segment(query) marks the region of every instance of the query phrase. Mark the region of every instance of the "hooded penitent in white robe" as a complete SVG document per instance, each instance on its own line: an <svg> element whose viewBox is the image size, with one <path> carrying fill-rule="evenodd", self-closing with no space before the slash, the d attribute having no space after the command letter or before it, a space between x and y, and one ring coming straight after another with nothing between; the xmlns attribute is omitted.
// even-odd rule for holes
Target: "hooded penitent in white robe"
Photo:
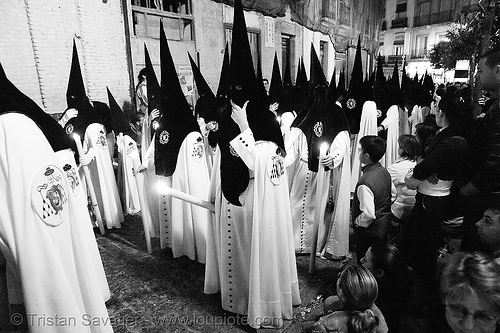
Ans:
<svg viewBox="0 0 500 333"><path fill-rule="evenodd" d="M313 238L313 230L315 218L315 211L319 206L316 195L316 183L317 173L308 169L308 146L306 137L299 127L292 127L289 133L285 137L285 147L287 154L285 160L285 165L287 169L287 176L289 187L289 195L290 199L294 245L295 252L300 253L310 253L311 245ZM328 184L325 180L320 189L321 193L327 193L328 189Z"/></svg>
<svg viewBox="0 0 500 333"><path fill-rule="evenodd" d="M282 134L284 137L290 132L291 126L296 116L295 112L285 112L281 115L280 124L281 122L281 126L280 126Z"/></svg>
<svg viewBox="0 0 500 333"><path fill-rule="evenodd" d="M283 157L277 155L277 145L269 141L255 141L251 130L247 129L230 142L231 145L249 169L253 172L254 180L247 190L246 200L242 202L244 207L252 206L251 214L247 213L245 221L235 221L242 223L250 223L250 233L246 237L250 241L248 245L251 250L249 261L250 266L248 310L248 322L251 327L257 328L262 325L278 327L282 327L282 319L293 319L292 306L300 304L300 297L293 241L290 205Z"/></svg>
<svg viewBox="0 0 500 333"><path fill-rule="evenodd" d="M121 196L125 213L133 215L137 213L141 210L139 188L137 183L137 179L135 175L137 166L140 165L139 151L135 142L130 136L121 134L117 138L117 142L119 158L118 167L121 172Z"/></svg>
<svg viewBox="0 0 500 333"><path fill-rule="evenodd" d="M319 245L317 248L322 254L328 257L339 258L346 257L349 253L350 191L350 139L348 131L341 131L334 139L328 151L328 155L333 156L333 164L332 169L326 173L325 182L329 187L322 195L323 202L329 202L333 207L333 212L327 208L324 218L320 220L324 223L319 225L318 240Z"/></svg>
<svg viewBox="0 0 500 333"><path fill-rule="evenodd" d="M351 160L352 164L351 177L351 192L354 192L358 181L361 174L361 165L359 160L360 150L361 146L360 146L359 142L361 138L367 135L377 135L377 110L376 103L372 101L366 101L363 106L361 118L360 123L360 129L359 133L355 136L355 142L352 148Z"/></svg>
<svg viewBox="0 0 500 333"><path fill-rule="evenodd" d="M385 167L392 165L399 157L398 153L399 123L399 107L396 105L392 105L388 110L386 114L386 118L382 121L381 125L387 130L386 148L386 152L380 161L381 165Z"/></svg>
<svg viewBox="0 0 500 333"><path fill-rule="evenodd" d="M412 111L412 113L408 119L408 120L410 124L411 132L412 136L416 134L416 125L417 125L423 122L424 120L421 107L417 105L415 105Z"/></svg>
<svg viewBox="0 0 500 333"><path fill-rule="evenodd" d="M192 260L196 260L201 263L205 263L206 257L206 248L207 224L210 223L211 213L206 209L172 197L172 217L169 234L171 238L172 251L174 258L184 255L188 256ZM210 180L202 135L198 132L190 132L183 141L179 151L176 167L172 177L172 188L191 195L202 200L207 201L209 192Z"/></svg>
<svg viewBox="0 0 500 333"><path fill-rule="evenodd" d="M399 108L399 131L400 135L406 134L410 134L410 127L408 119L408 111L406 107L402 108Z"/></svg>
<svg viewBox="0 0 500 333"><path fill-rule="evenodd" d="M208 294L221 293L221 303L224 310L243 315L248 314L250 268L252 225L247 222L246 215L251 215L252 208L250 204L245 206L237 206L230 204L223 195L221 187L220 167L221 163L221 154L218 145L214 155L214 163L212 171L209 196L209 201L215 203L215 212L212 220L207 229L207 249L206 258L204 292ZM251 179L246 191L240 195L240 202L246 201L248 190L252 185L254 179Z"/></svg>
<svg viewBox="0 0 500 333"><path fill-rule="evenodd" d="M2 252L14 260L20 274L30 332L113 332L104 301L109 295L99 254L91 226L83 193L77 189L78 185L69 182L70 177L76 181L76 175L64 174L72 171L67 167L63 156L58 157L39 128L26 116L14 113L0 115L0 136L5 140L0 149L0 245Z"/></svg>
<svg viewBox="0 0 500 333"><path fill-rule="evenodd" d="M121 224L124 220L123 213L112 164L109 154L104 126L98 123L92 123L87 128L85 134L84 149L87 153L91 153L96 156L88 165L91 176L92 184L94 188L101 215L106 224L107 228L120 228Z"/></svg>
<svg viewBox="0 0 500 333"><path fill-rule="evenodd" d="M160 233L160 195L157 190L157 182L159 181L159 177L155 174L154 157L154 142L153 140L143 157L142 164L147 169L140 172L139 182L141 183L141 176L142 180L143 190L139 192L143 197L143 201L144 205L141 206L141 216L143 220L143 224L147 224L150 233L149 237L159 237Z"/></svg>

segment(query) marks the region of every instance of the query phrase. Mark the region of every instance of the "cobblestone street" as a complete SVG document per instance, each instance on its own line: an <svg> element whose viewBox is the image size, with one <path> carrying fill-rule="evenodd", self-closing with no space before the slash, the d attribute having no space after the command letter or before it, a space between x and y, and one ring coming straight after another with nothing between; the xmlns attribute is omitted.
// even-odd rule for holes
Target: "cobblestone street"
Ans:
<svg viewBox="0 0 500 333"><path fill-rule="evenodd" d="M134 332L254 332L255 330L245 325L245 317L224 311L220 305L220 294L209 295L203 294L204 265L183 257L174 259L170 250L159 250L159 239L153 239L153 254L147 253L140 216L126 216L126 220L121 229L108 230L104 237L96 232L96 236L112 295L107 304L110 317L114 329L116 333ZM330 282L341 263L317 259L317 271L313 276L308 273L309 255L297 256L297 264L302 305L294 309L295 320L286 322L281 330L262 329L257 332L301 332L302 323L315 317L320 309L317 296L328 292L331 287Z"/></svg>

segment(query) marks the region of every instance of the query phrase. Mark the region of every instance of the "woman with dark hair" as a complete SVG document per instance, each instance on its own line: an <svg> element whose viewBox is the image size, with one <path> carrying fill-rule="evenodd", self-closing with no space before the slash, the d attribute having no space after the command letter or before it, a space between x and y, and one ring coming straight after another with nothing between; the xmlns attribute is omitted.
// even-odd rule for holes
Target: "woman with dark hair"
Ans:
<svg viewBox="0 0 500 333"><path fill-rule="evenodd" d="M461 122L465 119L465 115L471 110L468 98L464 98L460 95L460 91L453 87L449 87L442 94L436 112L436 123L440 128L423 153L413 171L405 180L408 188L417 189L416 202L411 214L408 230L409 237L404 245L408 262L419 276L427 289L433 295L437 290L436 272L437 250L439 242L439 227L443 221L453 218L452 186L463 177L463 169L467 156L467 141L461 136Z"/></svg>
<svg viewBox="0 0 500 333"><path fill-rule="evenodd" d="M367 251L365 257L361 259L362 265L368 269L373 275L377 281L379 290L376 302L377 305L385 317L390 333L400 332L400 319L405 313L407 303L412 293L412 289L413 285L411 275L411 269L406 265L400 252L394 245L382 242L379 242L372 245Z"/></svg>

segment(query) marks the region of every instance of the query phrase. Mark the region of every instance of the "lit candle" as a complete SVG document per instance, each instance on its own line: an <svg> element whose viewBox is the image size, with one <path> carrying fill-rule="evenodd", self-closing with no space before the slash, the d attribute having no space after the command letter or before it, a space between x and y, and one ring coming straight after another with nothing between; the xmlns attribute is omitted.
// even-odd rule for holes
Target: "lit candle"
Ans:
<svg viewBox="0 0 500 333"><path fill-rule="evenodd" d="M102 219L98 205L96 195L92 183L91 179L90 172L87 165L84 165L83 168L88 190L90 195L92 205L100 231L101 235L104 235L105 233L104 225ZM73 133L73 138L76 144L79 156L84 156L83 148L80 137L77 133Z"/></svg>

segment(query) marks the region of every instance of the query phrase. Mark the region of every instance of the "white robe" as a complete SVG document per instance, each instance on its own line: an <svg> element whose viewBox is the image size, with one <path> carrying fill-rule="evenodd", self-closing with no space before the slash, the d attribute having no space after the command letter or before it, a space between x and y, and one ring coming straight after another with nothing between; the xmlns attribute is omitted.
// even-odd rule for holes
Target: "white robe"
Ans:
<svg viewBox="0 0 500 333"><path fill-rule="evenodd" d="M142 164L147 169L140 173L139 182L139 187L142 183L143 188L139 195L143 195L143 201L144 205L141 206L141 216L143 219L143 224L147 224L150 233L149 237L159 237L160 233L160 198L161 196L156 189L156 185L160 178L155 174L154 157L154 141L149 146L143 157Z"/></svg>
<svg viewBox="0 0 500 333"><path fill-rule="evenodd" d="M120 134L117 138L118 151L119 157L118 167L121 172L121 182L120 186L121 190L121 197L125 213L132 215L138 213L141 209L138 184L135 174L137 166L140 165L139 151L135 142L131 137L120 133Z"/></svg>
<svg viewBox="0 0 500 333"><path fill-rule="evenodd" d="M9 113L0 116L0 137L7 140L0 148L0 246L2 252L15 261L19 270L30 332L113 332L104 301L107 287L104 283L104 277L96 242L91 228L84 198L79 199L83 192L73 191L59 159L38 127L27 117L21 114ZM98 325L88 325L97 321Z"/></svg>
<svg viewBox="0 0 500 333"><path fill-rule="evenodd" d="M349 253L349 231L350 209L350 138L347 131L341 131L334 139L329 149L328 154L333 157L333 166L332 170L328 172L325 181L332 188L326 191L326 199L323 194L322 200L328 200L328 193L331 189L333 203L333 213L326 213L324 219L320 220L325 222L319 226L318 239L319 244L318 249L323 255L335 258L346 257Z"/></svg>
<svg viewBox="0 0 500 333"><path fill-rule="evenodd" d="M310 253L315 217L315 212L319 207L316 194L317 189L316 184L317 173L309 170L308 165L308 147L307 140L301 129L293 127L285 138L285 146L287 154L285 161L285 165L287 168L287 176L289 187L289 193L291 209L291 217L293 232L295 253ZM322 194L328 192L328 182L325 181L320 190Z"/></svg>
<svg viewBox="0 0 500 333"><path fill-rule="evenodd" d="M172 198L172 219L170 225L170 233L172 250L174 258L184 255L188 256L192 260L196 260L201 263L205 263L206 257L206 248L207 226L211 214L204 208L189 203L176 198ZM176 168L172 176L172 188L191 195L202 200L207 201L209 192L210 181L204 145L202 137L199 132L191 132L185 138L180 148L177 160Z"/></svg>
<svg viewBox="0 0 500 333"><path fill-rule="evenodd" d="M88 126L85 133L84 148L87 153L91 148L96 156L88 165L91 176L92 184L96 194L98 205L101 215L106 224L107 228L120 228L121 224L124 220L123 213L114 173L111 159L109 155L108 147L105 135L105 130L103 125L97 123L93 123Z"/></svg>
<svg viewBox="0 0 500 333"><path fill-rule="evenodd" d="M351 162L352 160L351 180L350 184L351 188L351 192L354 192L358 181L361 174L361 164L359 160L360 150L361 147L359 143L360 139L365 136L370 135L377 135L377 108L375 102L371 101L366 101L363 106L361 117L360 126L360 132L356 135L351 154L352 156Z"/></svg>
<svg viewBox="0 0 500 333"><path fill-rule="evenodd" d="M216 197L216 219L208 233L209 250L207 254L205 293L214 293L221 290L222 306L225 310L247 315L249 326L256 328L262 325L280 327L283 319L293 318L292 306L300 304L300 298L292 236L291 217L287 183L285 178L283 160L276 155L277 146L271 142L255 142L251 131L247 130L233 140L231 145L250 170L251 178L248 187L240 196L241 207L236 207L228 203L223 197L220 188L220 175L213 178ZM220 163L217 153L214 166Z"/></svg>
<svg viewBox="0 0 500 333"><path fill-rule="evenodd" d="M411 129L411 133L412 135L416 135L416 125L417 125L423 122L424 120L421 107L417 105L415 105L412 111L412 113L408 120L410 124Z"/></svg>
<svg viewBox="0 0 500 333"><path fill-rule="evenodd" d="M399 158L398 151L399 146L398 142L399 134L399 108L397 105L393 105L387 110L386 118L382 121L382 125L387 129L386 152L380 161L381 165L385 167L390 166Z"/></svg>

